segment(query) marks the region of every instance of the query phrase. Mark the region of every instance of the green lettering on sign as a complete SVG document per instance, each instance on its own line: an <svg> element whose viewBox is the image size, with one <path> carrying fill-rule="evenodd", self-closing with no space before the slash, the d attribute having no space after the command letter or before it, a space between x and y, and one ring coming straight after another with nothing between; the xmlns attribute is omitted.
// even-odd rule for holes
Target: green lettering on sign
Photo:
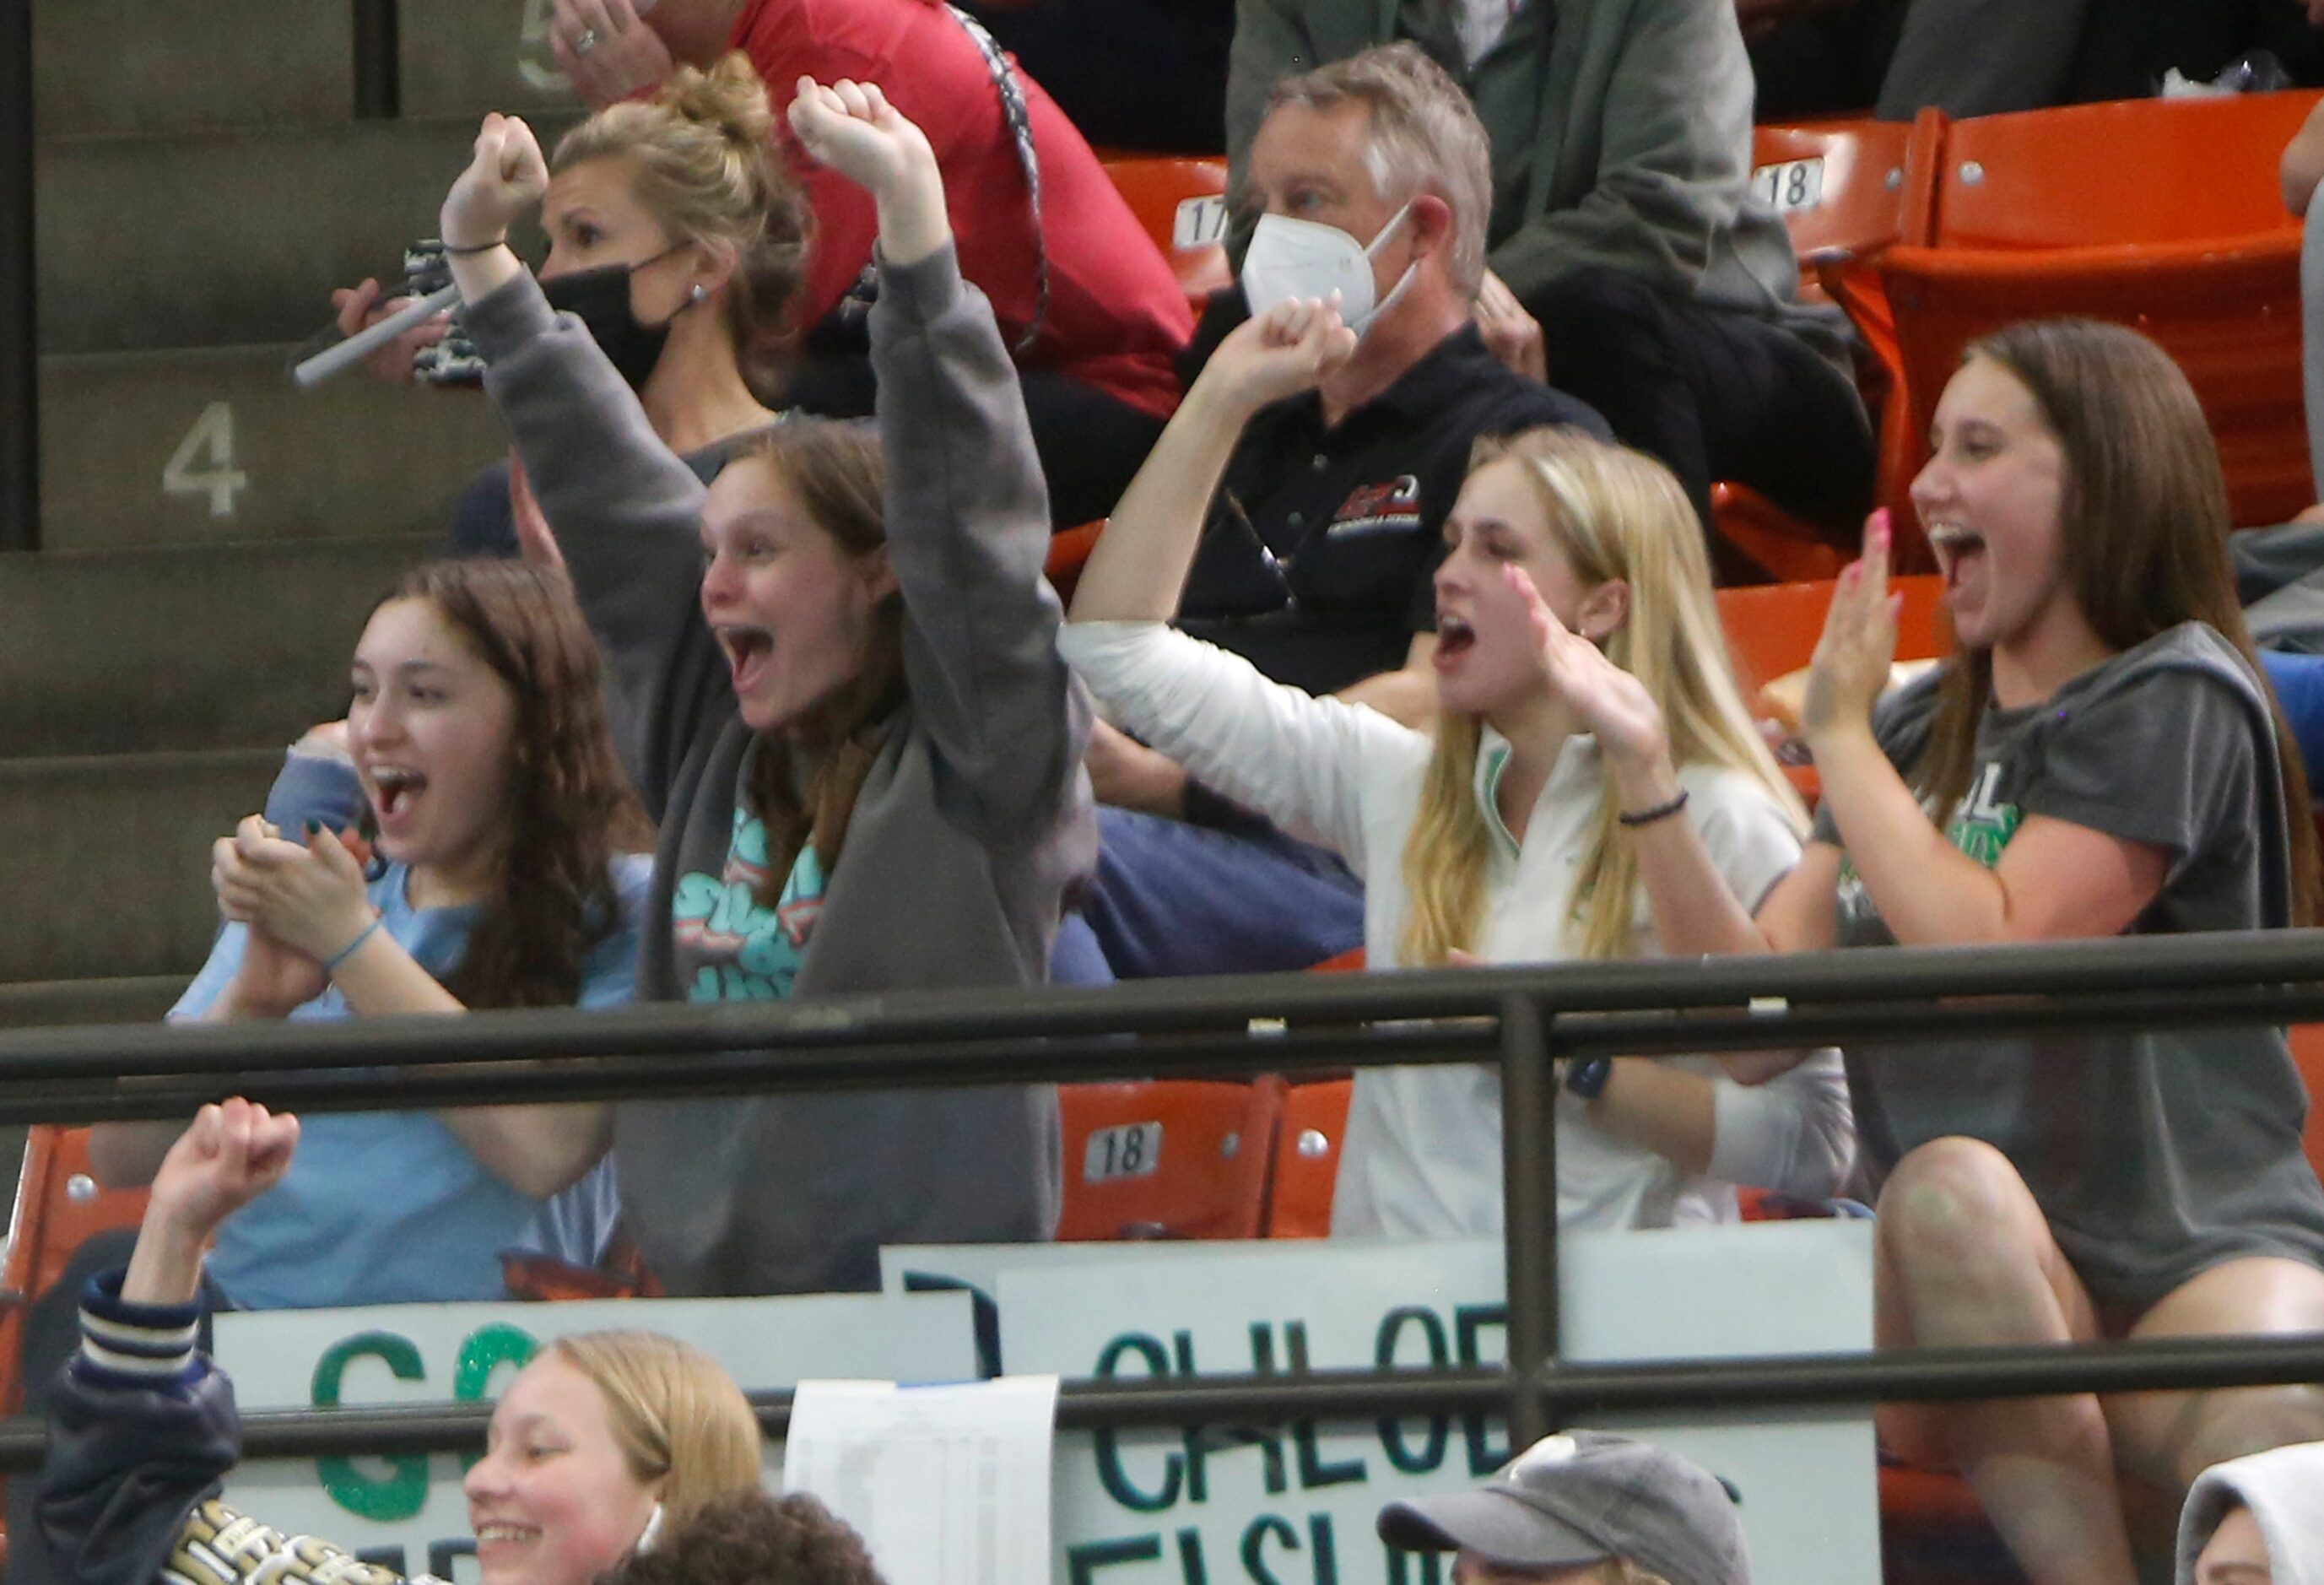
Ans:
<svg viewBox="0 0 2324 1585"><path fill-rule="evenodd" d="M453 1397L462 1401L482 1401L486 1396L494 1372L503 1364L521 1368L530 1361L539 1347L533 1337L510 1323L495 1322L480 1328L465 1341L455 1369ZM461 1467L465 1474L482 1456L474 1452L463 1456Z"/></svg>
<svg viewBox="0 0 2324 1585"><path fill-rule="evenodd" d="M1158 1560L1161 1555L1161 1543L1158 1534L1141 1537L1080 1544L1067 1548L1066 1560L1070 1585L1091 1585L1101 1569L1119 1564Z"/></svg>
<svg viewBox="0 0 2324 1585"><path fill-rule="evenodd" d="M338 1455L318 1460L318 1477L330 1498L348 1513L378 1523L401 1522L420 1514L429 1494L427 1460L424 1454L393 1456L385 1460L392 1473L382 1480L363 1476L352 1459ZM353 1359L366 1357L380 1359L398 1380L417 1381L425 1379L420 1351L410 1341L397 1334L375 1331L357 1334L333 1345L317 1362L309 1396L315 1408L339 1407L344 1373Z"/></svg>

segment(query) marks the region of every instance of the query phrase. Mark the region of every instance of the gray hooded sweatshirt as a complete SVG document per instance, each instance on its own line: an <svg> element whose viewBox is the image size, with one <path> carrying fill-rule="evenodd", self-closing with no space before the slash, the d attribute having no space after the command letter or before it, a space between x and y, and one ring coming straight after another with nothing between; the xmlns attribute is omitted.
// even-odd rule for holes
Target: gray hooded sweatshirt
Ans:
<svg viewBox="0 0 2324 1585"><path fill-rule="evenodd" d="M744 796L761 736L739 719L728 666L700 611L702 484L654 435L637 400L576 319L554 314L528 274L466 309L466 325L490 364L485 384L506 422L605 655L616 743L659 829L639 976L641 998L696 1002L1042 984L1064 898L1094 866L1096 825L1083 761L1089 707L1056 650L1060 608L1043 578L1048 511L1019 385L988 307L948 249L908 267L886 266L870 322L892 569L902 595L906 699L885 727L834 871L797 903L761 909L742 880L766 843ZM1060 1184L1055 1092L1044 1086L623 1102L614 1124L624 1225L672 1295L735 1295L875 1288L881 1244L1038 1239L1053 1231Z"/></svg>
<svg viewBox="0 0 2324 1585"><path fill-rule="evenodd" d="M2176 1585L2195 1585L2194 1562L2228 1511L2238 1506L2249 1507L2258 1523L2269 1561L2273 1585L2324 1585L2324 1442L2282 1447L2216 1465L2200 1474L2182 1509L2177 1548Z"/></svg>

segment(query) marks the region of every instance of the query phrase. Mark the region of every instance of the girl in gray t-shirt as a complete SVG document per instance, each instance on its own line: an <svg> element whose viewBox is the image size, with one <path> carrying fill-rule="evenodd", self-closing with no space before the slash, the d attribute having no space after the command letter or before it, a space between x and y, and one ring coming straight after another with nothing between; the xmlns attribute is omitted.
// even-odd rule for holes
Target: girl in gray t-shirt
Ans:
<svg viewBox="0 0 2324 1585"><path fill-rule="evenodd" d="M1638 855L1660 935L1674 954L2004 942L2292 926L2314 920L2318 863L2307 787L2241 622L2224 547L2228 522L2218 456L2186 380L2156 346L2120 327L2057 320L2012 327L1972 346L1935 410L1932 457L1912 489L1941 570L1956 651L1935 677L1875 711L1896 641L1885 513L1837 585L1802 722L1823 784L1823 808L1802 861L1749 917L1730 899L1683 821L1644 828ZM1868 1166L1879 1187L1876 1300L1883 1348L2324 1330L2324 1193L2301 1148L2306 1099L2280 1029L2261 1028L1892 1046L1851 1055L1851 1079ZM2179 1486L2217 1459L2324 1434L2324 1404L2308 1388L1885 1407L1879 1426L1894 1451L1960 1467L2032 1579L2132 1580L2116 1469ZM1661 723L1637 689L1550 622L1551 661L1596 679L1586 707L1628 808L1655 807L1674 788Z"/></svg>

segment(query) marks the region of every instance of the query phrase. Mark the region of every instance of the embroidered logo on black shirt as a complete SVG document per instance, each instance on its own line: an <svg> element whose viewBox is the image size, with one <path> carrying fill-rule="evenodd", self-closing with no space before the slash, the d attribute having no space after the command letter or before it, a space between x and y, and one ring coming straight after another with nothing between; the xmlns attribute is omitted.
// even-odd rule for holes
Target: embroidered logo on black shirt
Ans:
<svg viewBox="0 0 2324 1585"><path fill-rule="evenodd" d="M1331 536L1387 529L1416 529L1421 521L1419 481L1416 475L1406 474L1388 483L1361 486L1351 493L1337 510L1326 533Z"/></svg>

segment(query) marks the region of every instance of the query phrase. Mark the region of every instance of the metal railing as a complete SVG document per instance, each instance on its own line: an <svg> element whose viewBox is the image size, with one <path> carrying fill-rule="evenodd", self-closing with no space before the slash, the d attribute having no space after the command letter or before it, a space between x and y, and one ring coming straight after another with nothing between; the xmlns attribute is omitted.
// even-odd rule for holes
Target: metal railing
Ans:
<svg viewBox="0 0 2324 1585"><path fill-rule="evenodd" d="M307 1110L404 1109L457 1104L1197 1076L1450 1062L1498 1062L1504 1092L1508 1368L1445 1371L1386 1369L1067 1383L1058 1412L1065 1426L1197 1424L1506 1410L1517 1442L1591 1411L1927 1400L2324 1381L2324 1334L1578 1366L1558 1357L1554 1058L2248 1025L2324 1018L2324 930L1971 949L1950 948L1341 976L1263 976L1150 982L1099 990L894 994L780 1004L480 1013L463 1019L453 1042L440 1018L377 1018L334 1024L74 1028L0 1034L0 1122L178 1116L225 1092ZM246 1427L251 1456L466 1448L480 1439L487 1407L451 1405L252 1415ZM37 1461L42 1430L21 1419L0 1427L0 1471ZM768 1429L779 1433L790 1397L755 1395Z"/></svg>

